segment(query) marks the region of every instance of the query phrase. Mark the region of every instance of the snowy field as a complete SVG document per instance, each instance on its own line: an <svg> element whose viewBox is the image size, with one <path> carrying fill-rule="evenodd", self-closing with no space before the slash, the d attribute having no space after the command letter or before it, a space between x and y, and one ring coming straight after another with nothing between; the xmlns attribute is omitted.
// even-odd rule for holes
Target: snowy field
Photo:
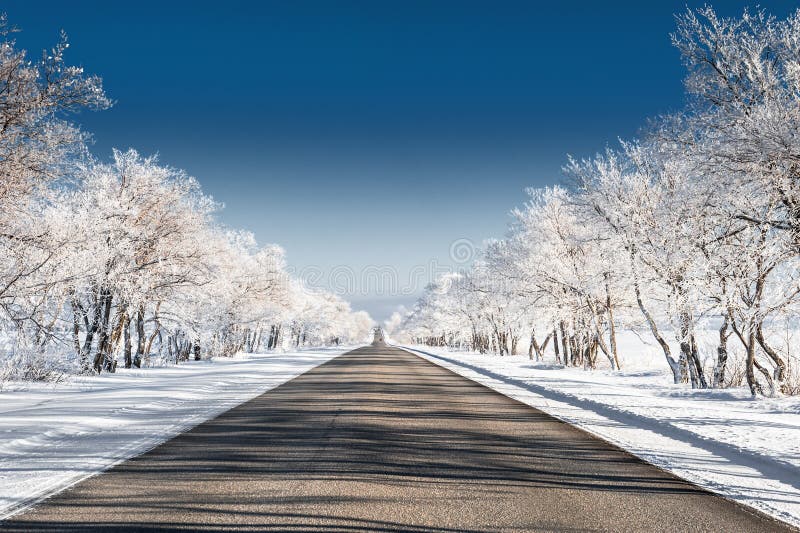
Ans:
<svg viewBox="0 0 800 533"><path fill-rule="evenodd" d="M800 527L800 397L751 400L746 389L694 390L672 384L669 370L639 370L616 373L568 368L530 361L527 356L505 356L471 354L421 346L404 346L422 357L517 400L564 420L623 448L647 461L708 489Z"/></svg>
<svg viewBox="0 0 800 533"><path fill-rule="evenodd" d="M100 472L124 460L142 453L178 434L235 406L277 386L350 349L340 347L336 349L311 350L289 353L261 355L249 354L158 368L125 370L90 378L79 378L58 385L36 384L6 385L0 396L0 519L8 517L40 499Z"/></svg>

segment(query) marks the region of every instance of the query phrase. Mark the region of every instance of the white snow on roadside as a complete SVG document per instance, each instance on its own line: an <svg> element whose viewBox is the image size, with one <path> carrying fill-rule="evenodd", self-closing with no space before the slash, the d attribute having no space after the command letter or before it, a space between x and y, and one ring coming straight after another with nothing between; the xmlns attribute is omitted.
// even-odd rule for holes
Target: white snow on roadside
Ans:
<svg viewBox="0 0 800 533"><path fill-rule="evenodd" d="M588 371L534 362L523 356L498 356L450 352L446 349L402 346L430 361L581 428L621 447L647 461L712 491L800 527L800 398L750 399L747 391L734 389L697 391L669 384L669 377L659 371L620 372Z"/></svg>
<svg viewBox="0 0 800 533"><path fill-rule="evenodd" d="M19 390L0 391L0 519L7 518L39 500L100 472L124 460L140 454L192 427L279 385L348 350L342 347L335 349L307 350L291 353L257 355L252 354L187 363L176 366L135 370L121 370L116 373L75 380L57 385L27 384Z"/></svg>

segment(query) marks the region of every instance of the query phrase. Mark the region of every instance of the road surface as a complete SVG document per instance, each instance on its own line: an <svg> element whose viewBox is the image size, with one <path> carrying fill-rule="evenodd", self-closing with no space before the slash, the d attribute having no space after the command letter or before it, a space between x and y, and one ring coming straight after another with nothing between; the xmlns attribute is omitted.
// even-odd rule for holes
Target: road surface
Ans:
<svg viewBox="0 0 800 533"><path fill-rule="evenodd" d="M179 530L312 531L588 531L788 531L792 529L678 479L590 435L415 356L379 342L347 353L309 372L96 477L91 478L0 524L0 530L19 531Z"/></svg>

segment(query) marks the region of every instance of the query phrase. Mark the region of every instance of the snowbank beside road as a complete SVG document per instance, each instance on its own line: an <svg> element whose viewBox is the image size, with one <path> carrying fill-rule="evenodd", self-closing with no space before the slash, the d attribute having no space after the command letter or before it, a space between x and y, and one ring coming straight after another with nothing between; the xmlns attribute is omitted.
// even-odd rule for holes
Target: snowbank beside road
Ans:
<svg viewBox="0 0 800 533"><path fill-rule="evenodd" d="M135 370L125 370L57 385L29 384L22 390L0 392L0 519L19 511L38 500L149 449L192 427L281 384L346 351L340 348L261 355L252 354L187 363L176 366Z"/></svg>
<svg viewBox="0 0 800 533"><path fill-rule="evenodd" d="M592 372L534 362L523 356L498 356L463 353L425 347L404 347L428 360L568 422L613 443L650 462L694 483L800 527L800 398L786 398L751 400L747 391L734 389L695 391L678 386L667 385L664 373L657 371L643 371L631 373Z"/></svg>

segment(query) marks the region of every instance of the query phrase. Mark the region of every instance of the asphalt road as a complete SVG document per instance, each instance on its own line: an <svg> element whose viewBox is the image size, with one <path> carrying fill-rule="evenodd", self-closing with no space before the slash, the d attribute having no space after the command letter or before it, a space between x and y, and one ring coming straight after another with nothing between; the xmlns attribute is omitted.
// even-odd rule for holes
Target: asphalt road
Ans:
<svg viewBox="0 0 800 533"><path fill-rule="evenodd" d="M592 436L399 349L377 344L350 352L98 476L89 479L0 524L0 529L14 531L180 530L315 531L587 531L789 531L788 527L686 483Z"/></svg>

